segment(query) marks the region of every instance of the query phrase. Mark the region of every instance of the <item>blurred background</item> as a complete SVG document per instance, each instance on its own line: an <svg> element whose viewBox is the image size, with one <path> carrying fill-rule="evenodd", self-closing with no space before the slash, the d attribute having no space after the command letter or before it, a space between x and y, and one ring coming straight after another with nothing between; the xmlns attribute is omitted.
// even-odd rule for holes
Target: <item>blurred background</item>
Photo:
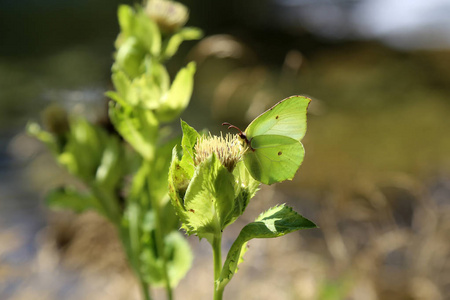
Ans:
<svg viewBox="0 0 450 300"><path fill-rule="evenodd" d="M276 299L441 300L450 298L450 0L290 0L204 1L184 0L191 11L190 25L202 28L206 36L201 42L186 42L169 66L172 75L189 60L196 60L198 67L193 98L182 118L196 128L207 128L219 134L221 122L227 121L243 128L258 114L285 97L296 94L307 95L313 99L309 112L307 134L303 141L306 151L305 161L293 181L262 188L241 218L224 233L224 249L230 247L239 230L261 212L277 203L286 203L319 225L320 229L302 231L274 240L253 240L238 273L225 291L225 299ZM125 262L113 228L100 217L92 213L77 215L68 212L48 210L43 203L46 191L66 181L69 175L58 167L44 146L23 132L28 119L39 120L44 107L55 103L96 123L105 122L107 101L102 93L111 88L110 75L114 41L118 32L116 13L118 4L131 2L112 0L1 0L0 5L0 299L139 299L138 289ZM212 254L207 244L193 237L188 239L196 254L193 267L176 291L177 299L212 299ZM163 294L157 292L154 299L164 299Z"/></svg>

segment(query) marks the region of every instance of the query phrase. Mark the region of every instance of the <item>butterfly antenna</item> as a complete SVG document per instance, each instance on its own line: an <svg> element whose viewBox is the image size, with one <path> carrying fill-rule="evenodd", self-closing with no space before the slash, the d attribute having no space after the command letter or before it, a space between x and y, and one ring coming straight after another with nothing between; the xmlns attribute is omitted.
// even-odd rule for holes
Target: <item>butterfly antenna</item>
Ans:
<svg viewBox="0 0 450 300"><path fill-rule="evenodd" d="M239 128L238 127L227 122L222 123L223 126L228 126L228 129L233 128L238 130L239 132L239 134L237 135L241 136L239 137L245 140L247 144L249 144L249 140L247 138L245 133Z"/></svg>
<svg viewBox="0 0 450 300"><path fill-rule="evenodd" d="M241 129L236 126L231 124L227 122L222 123L223 126L228 126L228 129L233 128L238 130L239 131L240 135L244 134L241 130Z"/></svg>

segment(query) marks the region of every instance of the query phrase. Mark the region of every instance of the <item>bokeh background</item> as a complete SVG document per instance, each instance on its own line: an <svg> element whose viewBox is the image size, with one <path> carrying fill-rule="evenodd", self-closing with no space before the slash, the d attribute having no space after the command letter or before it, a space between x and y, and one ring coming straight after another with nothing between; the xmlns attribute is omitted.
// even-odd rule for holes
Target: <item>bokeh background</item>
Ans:
<svg viewBox="0 0 450 300"><path fill-rule="evenodd" d="M242 226L275 203L286 203L319 225L321 229L307 230L276 239L251 241L244 263L225 291L225 299L269 299L442 300L450 298L450 0L290 0L204 1L184 0L192 12L189 24L203 29L206 37L202 41L186 43L168 66L172 74L191 59L198 63L193 100L182 118L196 128L207 128L218 134L222 122L227 121L244 128L256 115L283 98L295 94L307 95L313 99L309 112L308 131L304 141L306 158L294 181L262 188L242 217L224 233L224 251L229 247ZM138 289L126 265L113 228L94 213L77 214L49 211L43 203L46 191L68 180L68 174L58 167L40 143L26 136L24 128L28 119L38 120L44 108L55 103L94 122L105 122L107 100L102 93L111 88L110 75L114 40L118 31L116 12L119 3L133 3L119 0L1 0L0 5L0 299L139 299ZM188 238L196 256L193 267L176 291L177 299L212 299L212 254L206 242ZM155 299L163 299L163 293L156 292Z"/></svg>

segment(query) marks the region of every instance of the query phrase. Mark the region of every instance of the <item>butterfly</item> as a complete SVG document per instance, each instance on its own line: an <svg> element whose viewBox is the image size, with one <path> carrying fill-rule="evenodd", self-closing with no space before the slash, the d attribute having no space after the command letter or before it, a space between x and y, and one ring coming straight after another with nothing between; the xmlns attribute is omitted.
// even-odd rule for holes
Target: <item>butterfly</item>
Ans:
<svg viewBox="0 0 450 300"><path fill-rule="evenodd" d="M306 121L307 109L311 99L303 96L291 96L279 102L253 120L243 133L238 127L226 122L221 124L239 130L239 136L247 146L247 149L243 156L243 160L247 169L254 179L268 185L286 180L291 180L300 166L303 160L305 152L303 146L300 142L306 133Z"/></svg>

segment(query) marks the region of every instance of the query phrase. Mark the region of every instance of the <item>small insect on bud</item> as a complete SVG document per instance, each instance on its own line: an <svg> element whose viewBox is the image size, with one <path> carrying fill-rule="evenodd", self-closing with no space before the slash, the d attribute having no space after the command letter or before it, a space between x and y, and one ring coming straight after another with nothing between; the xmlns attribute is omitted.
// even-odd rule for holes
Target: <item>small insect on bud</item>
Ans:
<svg viewBox="0 0 450 300"><path fill-rule="evenodd" d="M214 153L217 157L223 166L226 167L229 172L232 172L236 165L238 163L246 149L242 146L242 142L237 135L233 135L228 133L225 137L221 136L214 136L210 135L201 137L197 142L194 149L195 151L195 157L194 159L195 165L200 165L199 164L207 159Z"/></svg>
<svg viewBox="0 0 450 300"><path fill-rule="evenodd" d="M164 0L149 0L146 6L145 13L155 22L156 22L161 31L169 34L173 33L183 26L188 20L189 14L187 7L180 3L172 1Z"/></svg>

